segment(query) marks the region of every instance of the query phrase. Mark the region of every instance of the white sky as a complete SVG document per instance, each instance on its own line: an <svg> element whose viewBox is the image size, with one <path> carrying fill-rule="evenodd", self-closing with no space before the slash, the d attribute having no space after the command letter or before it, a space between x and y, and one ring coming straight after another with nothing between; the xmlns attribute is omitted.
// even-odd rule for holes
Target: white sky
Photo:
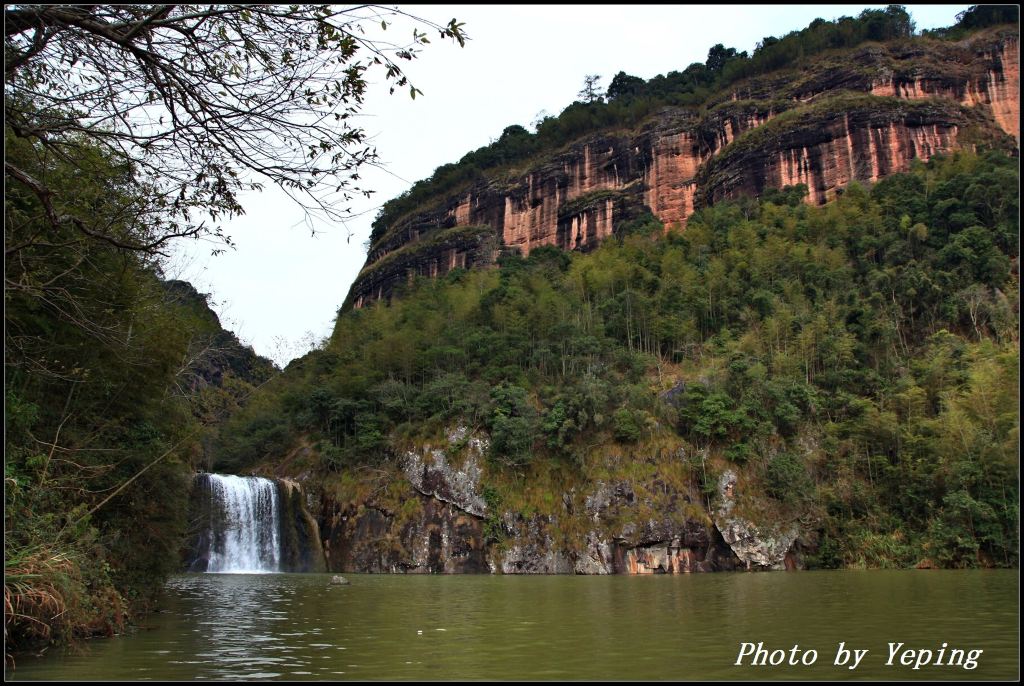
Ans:
<svg viewBox="0 0 1024 686"><path fill-rule="evenodd" d="M316 224L317 236L313 238L303 210L275 189L241 198L247 213L224 226L238 247L213 257L210 244L192 242L181 244L167 275L188 280L207 294L224 324L258 352L284 365L330 334L335 316L365 258L364 248L377 207L444 165L496 139L505 127L516 123L528 128L542 110L553 117L575 100L586 74L600 74L603 88L619 70L645 79L705 61L710 47L717 43L751 53L759 40L806 27L814 18L832 19L882 5L676 6L434 6L406 6L408 12L444 25L455 16L470 38L464 49L431 33L431 41L413 62L403 62L407 76L424 94L412 101L405 88L390 96L382 85L366 98L363 123L389 173L367 168L362 183L376 191L372 199L353 206L364 214L345 226ZM907 5L918 30L952 25L967 5ZM383 37L403 40L411 36L411 25L394 24ZM382 72L370 78L383 83Z"/></svg>

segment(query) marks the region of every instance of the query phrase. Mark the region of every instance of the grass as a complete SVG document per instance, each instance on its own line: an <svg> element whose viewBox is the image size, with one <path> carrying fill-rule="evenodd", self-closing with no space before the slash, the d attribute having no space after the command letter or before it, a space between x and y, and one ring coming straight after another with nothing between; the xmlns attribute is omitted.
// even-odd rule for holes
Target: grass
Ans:
<svg viewBox="0 0 1024 686"><path fill-rule="evenodd" d="M70 611L76 604L77 586L78 567L67 554L40 545L16 550L5 550L4 608L5 612L4 639L8 647L21 647L10 643L17 637L24 643L44 643L73 633L74 613Z"/></svg>

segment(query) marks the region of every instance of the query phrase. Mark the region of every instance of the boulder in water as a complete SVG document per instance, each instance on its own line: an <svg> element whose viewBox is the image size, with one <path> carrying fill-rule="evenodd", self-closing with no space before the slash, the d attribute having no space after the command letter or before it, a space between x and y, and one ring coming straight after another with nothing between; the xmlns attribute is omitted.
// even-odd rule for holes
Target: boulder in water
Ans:
<svg viewBox="0 0 1024 686"><path fill-rule="evenodd" d="M350 585L350 583L345 577L338 575L333 575L330 581L331 585Z"/></svg>

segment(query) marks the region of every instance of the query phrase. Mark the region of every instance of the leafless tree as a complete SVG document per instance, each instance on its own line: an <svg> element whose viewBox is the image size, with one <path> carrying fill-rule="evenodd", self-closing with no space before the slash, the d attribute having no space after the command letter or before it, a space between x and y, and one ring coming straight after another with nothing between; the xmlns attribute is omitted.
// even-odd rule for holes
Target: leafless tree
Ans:
<svg viewBox="0 0 1024 686"><path fill-rule="evenodd" d="M22 166L5 160L5 183L19 185L38 199L48 224L70 226L82 234L124 250L161 255L173 237L203 237L231 243L215 222L243 212L238 193L275 183L309 211L334 219L343 218L349 200L370 192L360 186L360 168L377 163L377 154L354 119L364 102L368 75L379 69L392 89L407 88L412 98L420 93L404 76L400 63L414 58L432 30L463 45L466 35L455 19L444 25L382 6L275 5L9 5L5 7L5 133L31 142L44 166L47 159L76 164L87 172L82 150L97 151L128 166L134 193L119 196L145 199L127 208L133 220L114 232L84 213L62 207L59 191ZM399 20L413 23L411 41L387 42L383 32Z"/></svg>
<svg viewBox="0 0 1024 686"><path fill-rule="evenodd" d="M598 84L602 76L594 74L584 76L584 86L578 94L578 97L585 103L603 102L604 98L604 94L603 90Z"/></svg>

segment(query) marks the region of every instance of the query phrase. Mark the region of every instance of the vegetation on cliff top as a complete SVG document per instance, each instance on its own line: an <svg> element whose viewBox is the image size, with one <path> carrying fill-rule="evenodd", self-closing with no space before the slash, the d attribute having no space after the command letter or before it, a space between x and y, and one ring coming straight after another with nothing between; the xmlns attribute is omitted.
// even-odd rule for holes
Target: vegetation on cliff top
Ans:
<svg viewBox="0 0 1024 686"><path fill-rule="evenodd" d="M527 258L505 257L496 270L456 271L436 280L422 280L391 302L340 315L329 345L296 363L225 428L224 468L283 453L298 434L315 438L329 483L359 466L389 464L405 447L433 440L455 422L491 436L486 482L502 485L506 506L517 500L507 475L558 471L560 483L590 484L597 478L595 454L613 451L639 456L679 444L689 456L706 451L708 463L688 472L708 490L726 465L741 472L750 492L802 519L820 543L813 565L909 566L926 558L942 566L1017 564L1018 330L1018 177L1016 160L992 153L938 158L881 181L868 191L854 183L838 201L820 208L803 205L799 186L702 210L691 218L684 233L665 236L657 223L584 254L541 248Z"/></svg>

